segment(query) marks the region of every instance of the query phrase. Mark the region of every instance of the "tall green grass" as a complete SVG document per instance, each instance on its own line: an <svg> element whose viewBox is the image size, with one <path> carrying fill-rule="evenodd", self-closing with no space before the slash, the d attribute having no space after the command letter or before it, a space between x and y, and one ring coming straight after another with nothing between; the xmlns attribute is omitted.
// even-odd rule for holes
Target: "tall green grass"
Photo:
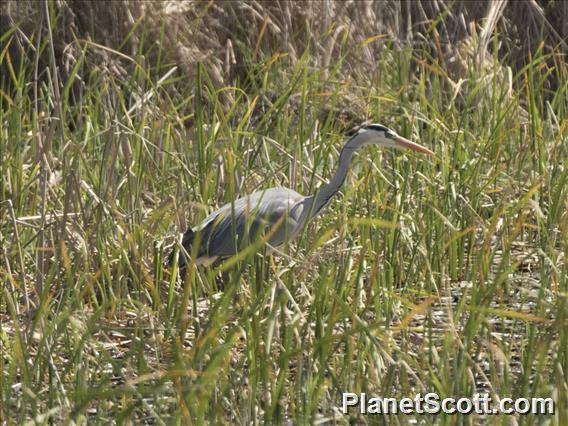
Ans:
<svg viewBox="0 0 568 426"><path fill-rule="evenodd" d="M519 72L501 65L496 53L480 66L473 57L466 60L467 75L455 82L445 65L421 50L385 48L376 68L344 76L341 59L326 68L313 68L309 50L294 64L285 56L256 61L247 71L247 84L217 88L203 65L195 80L187 79L167 63L148 64L143 43L137 55L129 59L129 73L121 78L95 66L78 82L82 58L70 78L56 91L54 58L44 70L36 63L14 64L4 49L0 60L13 71L2 79L1 141L2 327L1 417L8 422L144 422L160 424L214 421L237 423L326 422L347 423L358 415L339 413L342 391L401 397L432 390L444 397L490 392L493 397L553 397L558 405L550 424L568 423L567 393L568 349L567 268L568 70L561 56L538 54ZM164 266L169 243L219 205L257 189L282 185L310 195L333 173L346 128L367 120L381 122L437 152L433 158L369 149L357 155L342 195L279 257L250 254L211 269L191 269L181 278ZM482 419L419 416L423 424L487 421L509 424L508 416ZM534 424L542 419L517 415L517 424ZM48 39L35 40L38 55L50 46ZM407 417L375 419L385 423L409 423ZM546 89L551 74L559 87ZM81 90L80 99L72 92L75 82Z"/></svg>

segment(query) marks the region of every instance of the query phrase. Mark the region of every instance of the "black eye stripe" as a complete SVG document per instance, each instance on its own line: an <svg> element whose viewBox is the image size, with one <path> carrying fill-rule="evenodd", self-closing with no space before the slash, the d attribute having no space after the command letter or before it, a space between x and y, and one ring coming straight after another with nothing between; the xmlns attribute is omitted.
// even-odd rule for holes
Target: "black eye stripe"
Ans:
<svg viewBox="0 0 568 426"><path fill-rule="evenodd" d="M365 127L365 129L366 129L378 131L389 132L389 129L386 127L382 125L378 124L372 124Z"/></svg>

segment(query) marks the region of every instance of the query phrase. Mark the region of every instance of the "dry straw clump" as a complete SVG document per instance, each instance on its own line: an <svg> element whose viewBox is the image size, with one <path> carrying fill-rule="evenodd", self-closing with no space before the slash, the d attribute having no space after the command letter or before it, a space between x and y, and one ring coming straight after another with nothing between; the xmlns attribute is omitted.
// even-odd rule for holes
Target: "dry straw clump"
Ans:
<svg viewBox="0 0 568 426"><path fill-rule="evenodd" d="M342 66L347 76L359 77L355 73L371 72L376 65L378 54L387 43L398 45L409 43L415 48L424 49L433 57L448 64L456 79L460 77L463 52L474 53L482 66L489 40L496 29L499 33L500 52L507 62L515 67L521 66L541 47L566 54L568 34L568 2L486 2L431 0L420 2L381 1L261 2L216 2L212 1L162 2L117 1L113 2L67 1L53 2L55 56L64 78L70 73L85 44L89 43L87 66L82 70L85 76L93 65L113 73L124 74L128 70L126 58L111 52L115 50L129 57L134 57L143 43L148 60L155 61L158 57L177 63L186 76L195 76L198 63L205 63L213 81L219 85L235 84L236 78L245 76L251 60L264 60L275 55L285 55L293 64L307 51L314 66L325 67L335 62L342 51L344 59ZM37 2L3 2L1 9L2 33L15 29L9 38L9 50L13 63L18 64L18 58L30 59L40 34L46 30L44 23L45 8ZM479 41L474 52L470 49L462 49L473 41ZM41 57L42 63L47 64L47 57Z"/></svg>

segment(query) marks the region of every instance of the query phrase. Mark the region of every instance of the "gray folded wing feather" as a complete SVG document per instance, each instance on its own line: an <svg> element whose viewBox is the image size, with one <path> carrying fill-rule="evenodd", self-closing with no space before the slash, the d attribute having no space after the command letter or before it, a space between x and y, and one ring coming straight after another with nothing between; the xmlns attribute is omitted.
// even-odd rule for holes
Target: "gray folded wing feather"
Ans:
<svg viewBox="0 0 568 426"><path fill-rule="evenodd" d="M303 219L302 214L307 212L306 203L307 198L288 188L273 188L262 191L258 191L227 204L209 215L198 225L184 234L182 244L186 251L191 254L195 242L199 245L197 249L197 258L208 258L212 259L228 257L267 236L269 245L275 248L280 246L297 235L301 228ZM181 255L179 262L180 266L185 265L185 256Z"/></svg>

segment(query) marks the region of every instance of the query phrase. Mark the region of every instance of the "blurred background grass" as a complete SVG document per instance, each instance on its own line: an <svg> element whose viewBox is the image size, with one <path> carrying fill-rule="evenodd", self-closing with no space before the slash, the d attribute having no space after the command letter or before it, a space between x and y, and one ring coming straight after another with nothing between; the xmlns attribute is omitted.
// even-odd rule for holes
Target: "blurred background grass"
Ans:
<svg viewBox="0 0 568 426"><path fill-rule="evenodd" d="M197 2L179 3L3 2L1 6L1 230L2 252L0 417L8 423L112 422L155 423L218 421L236 423L327 422L442 423L567 424L568 350L566 254L568 229L566 188L568 151L567 2L429 2ZM380 122L436 151L435 159L369 149L358 156L342 194L282 257L248 256L220 275L220 269L191 271L182 283L163 264L169 243L219 205L257 189L282 185L309 195L332 174L340 146L350 130L366 121ZM361 418L339 414L342 391L401 397L429 391L456 398L486 391L493 397L554 397L556 415L543 419L534 416Z"/></svg>

